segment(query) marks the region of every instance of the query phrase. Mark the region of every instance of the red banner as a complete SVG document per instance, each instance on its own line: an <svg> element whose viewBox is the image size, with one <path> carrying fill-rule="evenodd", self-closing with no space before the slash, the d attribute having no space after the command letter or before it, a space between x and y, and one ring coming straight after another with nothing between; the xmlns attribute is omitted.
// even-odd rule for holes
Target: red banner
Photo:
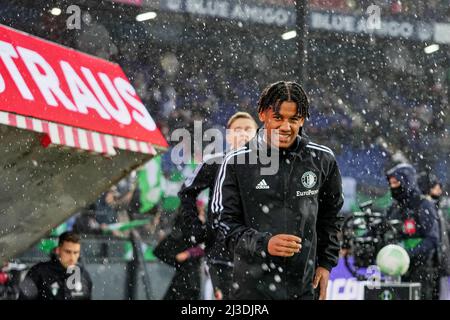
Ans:
<svg viewBox="0 0 450 320"><path fill-rule="evenodd" d="M155 123L126 77L119 65L46 41L4 26L0 25L0 111L5 111L85 129L146 142L165 147L167 143L162 135L156 127Z"/></svg>

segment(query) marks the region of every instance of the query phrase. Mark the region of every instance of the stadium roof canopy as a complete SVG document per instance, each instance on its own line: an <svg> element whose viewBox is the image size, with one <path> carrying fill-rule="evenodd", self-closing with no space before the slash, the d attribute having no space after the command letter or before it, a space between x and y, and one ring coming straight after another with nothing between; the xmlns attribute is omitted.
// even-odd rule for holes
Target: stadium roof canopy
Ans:
<svg viewBox="0 0 450 320"><path fill-rule="evenodd" d="M7 27L0 25L0 169L2 182L0 186L0 262L19 254L48 233L52 229L78 210L95 200L99 194L133 170L167 147L167 143L126 77L119 65L43 40Z"/></svg>

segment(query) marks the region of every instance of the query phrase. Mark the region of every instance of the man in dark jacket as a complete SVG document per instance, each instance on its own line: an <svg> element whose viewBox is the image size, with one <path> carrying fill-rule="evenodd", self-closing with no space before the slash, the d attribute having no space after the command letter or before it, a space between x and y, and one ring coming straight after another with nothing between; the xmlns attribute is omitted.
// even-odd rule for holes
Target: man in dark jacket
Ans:
<svg viewBox="0 0 450 320"><path fill-rule="evenodd" d="M92 283L89 274L83 267L78 264L78 260L80 255L80 239L78 235L72 232L65 232L59 236L59 244L54 255L50 261L37 264L28 271L24 280L20 285L20 299L33 300L86 300L91 299Z"/></svg>
<svg viewBox="0 0 450 320"><path fill-rule="evenodd" d="M403 280L421 283L421 299L432 299L436 294L439 279L437 267L437 249L439 238L439 234L438 215L434 204L422 195L417 183L417 178L415 169L410 164L399 164L386 172L394 202L388 211L388 219L397 219L403 222L403 227L401 236L403 240L402 243L410 257L410 266L408 272L404 275Z"/></svg>
<svg viewBox="0 0 450 320"><path fill-rule="evenodd" d="M311 142L300 132L308 115L309 103L304 91L298 83L281 81L268 86L263 92L259 101L259 118L264 124L264 130L259 130L256 137L245 146L227 155L217 177L212 204L213 211L220 215L220 225L229 249L234 252L234 276L233 299L314 299L314 288L320 287L319 299L325 299L330 270L337 264L339 252L338 233L341 229L342 219L338 214L343 204L341 176L333 153L329 148ZM268 162L264 155L270 156L270 167L278 167L277 173L271 175L265 174Z"/></svg>
<svg viewBox="0 0 450 320"><path fill-rule="evenodd" d="M448 276L450 276L450 243L449 236L450 226L448 223L444 213L440 206L440 202L443 194L442 184L434 174L423 172L425 173L420 174L418 180L419 186L426 199L430 201L434 204L439 217L438 225L439 227L439 237L437 255L438 272L441 278L439 285L439 289L434 294L433 299L444 298L448 295Z"/></svg>
<svg viewBox="0 0 450 320"><path fill-rule="evenodd" d="M188 178L182 187L179 193L184 220L184 232L193 244L204 242L207 257L207 261L216 299L228 299L232 285L233 254L225 248L222 234L217 232L218 228L218 219L214 216L210 207L213 190L216 176L224 157L223 153L210 156L196 169L192 177ZM250 114L243 112L238 112L229 118L227 125L227 134L226 139L232 151L242 146L254 137L257 127L256 122ZM201 192L208 189L209 191L209 208L205 225L200 221L197 209L196 202L197 198Z"/></svg>
<svg viewBox="0 0 450 320"><path fill-rule="evenodd" d="M176 210L172 228L170 232L165 238L160 241L154 250L154 255L167 264L175 267L175 273L165 294L162 300L200 300L201 286L200 267L203 254L203 250L198 246L192 247L185 238L182 231L183 219L181 212Z"/></svg>

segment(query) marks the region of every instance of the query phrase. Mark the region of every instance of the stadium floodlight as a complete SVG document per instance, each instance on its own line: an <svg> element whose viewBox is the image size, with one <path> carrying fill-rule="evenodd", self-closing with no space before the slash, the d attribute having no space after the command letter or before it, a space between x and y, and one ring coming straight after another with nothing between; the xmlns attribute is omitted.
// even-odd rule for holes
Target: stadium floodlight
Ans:
<svg viewBox="0 0 450 320"><path fill-rule="evenodd" d="M439 50L439 45L437 44L434 44L430 45L424 48L424 50L426 54L430 54L435 52Z"/></svg>
<svg viewBox="0 0 450 320"><path fill-rule="evenodd" d="M297 32L295 30L291 30L293 31L290 31L283 33L281 37L282 37L283 40L289 40L295 38L297 36Z"/></svg>
<svg viewBox="0 0 450 320"><path fill-rule="evenodd" d="M151 19L155 19L157 15L156 12L145 12L147 13L142 13L137 15L136 18L136 20L140 22L143 21L149 20Z"/></svg>
<svg viewBox="0 0 450 320"><path fill-rule="evenodd" d="M51 12L52 15L59 16L62 12L63 11L59 8L55 7L56 8L52 8L50 12Z"/></svg>

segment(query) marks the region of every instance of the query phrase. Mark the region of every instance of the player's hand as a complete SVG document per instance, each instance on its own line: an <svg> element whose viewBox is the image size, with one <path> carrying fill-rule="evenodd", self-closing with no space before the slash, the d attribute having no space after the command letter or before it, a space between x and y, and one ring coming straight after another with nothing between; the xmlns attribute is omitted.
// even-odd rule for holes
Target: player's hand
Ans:
<svg viewBox="0 0 450 320"><path fill-rule="evenodd" d="M322 267L317 267L313 283L314 290L315 289L319 286L320 290L319 296L319 300L326 300L326 296L329 277L330 276L330 272L326 269Z"/></svg>
<svg viewBox="0 0 450 320"><path fill-rule="evenodd" d="M176 257L176 261L179 263L185 262L186 260L190 258L190 255L188 251L184 251L182 252L177 254Z"/></svg>
<svg viewBox="0 0 450 320"><path fill-rule="evenodd" d="M301 238L293 235L285 234L278 234L271 237L268 243L268 250L269 254L273 256L286 257L292 257L296 253L300 252L301 246Z"/></svg>

